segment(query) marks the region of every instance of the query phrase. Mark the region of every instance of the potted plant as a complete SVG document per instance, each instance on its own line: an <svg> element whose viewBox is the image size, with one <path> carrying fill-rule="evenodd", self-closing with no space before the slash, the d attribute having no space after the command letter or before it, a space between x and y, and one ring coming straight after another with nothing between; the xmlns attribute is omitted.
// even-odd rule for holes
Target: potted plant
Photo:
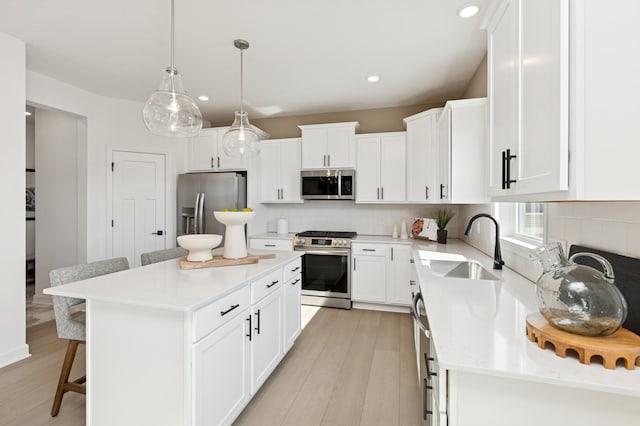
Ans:
<svg viewBox="0 0 640 426"><path fill-rule="evenodd" d="M447 232L446 227L450 221L455 215L455 213L444 209L440 209L435 212L434 219L438 228L437 233L437 243L447 244Z"/></svg>

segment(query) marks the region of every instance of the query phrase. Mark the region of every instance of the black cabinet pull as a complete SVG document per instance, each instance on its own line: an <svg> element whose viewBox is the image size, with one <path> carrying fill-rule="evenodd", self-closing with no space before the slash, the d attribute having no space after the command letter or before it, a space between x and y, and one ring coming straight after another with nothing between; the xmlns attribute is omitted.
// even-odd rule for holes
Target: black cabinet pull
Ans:
<svg viewBox="0 0 640 426"><path fill-rule="evenodd" d="M249 333L245 335L247 336L245 337L249 337L249 341L252 341L252 317L250 314L249 317L245 320L249 321Z"/></svg>
<svg viewBox="0 0 640 426"><path fill-rule="evenodd" d="M515 179L511 179L511 160L516 158L517 156L511 154L511 150L507 148L505 156L506 170L506 179L505 185L506 183L506 189L510 189L512 183L515 183L516 181Z"/></svg>
<svg viewBox="0 0 640 426"><path fill-rule="evenodd" d="M269 288L273 287L275 285L280 281L276 280L274 281L272 281L271 284L267 284L266 287Z"/></svg>
<svg viewBox="0 0 640 426"><path fill-rule="evenodd" d="M392 246L391 251L391 261L395 260L394 259L394 249Z"/></svg>
<svg viewBox="0 0 640 426"><path fill-rule="evenodd" d="M215 158L211 157L211 167L213 170L214 166L214 159Z"/></svg>
<svg viewBox="0 0 640 426"><path fill-rule="evenodd" d="M291 283L291 285L295 285L302 280L299 278L297 279Z"/></svg>
<svg viewBox="0 0 640 426"><path fill-rule="evenodd" d="M424 353L425 362L427 377L427 379L430 379L432 377L437 376L437 373L431 371L429 367L429 361L434 361L434 359L433 357L429 357L428 358L427 353Z"/></svg>
<svg viewBox="0 0 640 426"><path fill-rule="evenodd" d="M427 415L431 415L434 413L430 410L428 410L428 404L427 406L428 396L428 391L433 389L433 387L428 385L427 383L427 379L423 379L423 420L427 420Z"/></svg>
<svg viewBox="0 0 640 426"><path fill-rule="evenodd" d="M220 158L218 155L217 160L217 167L220 168Z"/></svg>
<svg viewBox="0 0 640 426"><path fill-rule="evenodd" d="M502 151L501 156L502 154L502 167L501 178L502 182L501 186L503 190L506 189L506 162L507 164L506 155L506 151Z"/></svg>
<svg viewBox="0 0 640 426"><path fill-rule="evenodd" d="M380 188L377 188L377 199L380 200Z"/></svg>
<svg viewBox="0 0 640 426"><path fill-rule="evenodd" d="M381 200L384 200L384 189L382 186L381 191Z"/></svg>
<svg viewBox="0 0 640 426"><path fill-rule="evenodd" d="M235 304L237 305L231 305L231 307L225 311L221 311L220 313L222 317L223 316L227 314L240 306L240 304Z"/></svg>
<svg viewBox="0 0 640 426"><path fill-rule="evenodd" d="M356 262L357 258L354 257L353 260L353 269L355 272L356 268Z"/></svg>
<svg viewBox="0 0 640 426"><path fill-rule="evenodd" d="M260 334L260 310L259 308L255 314L257 318L257 326L258 327L254 328L257 332L257 334Z"/></svg>
<svg viewBox="0 0 640 426"><path fill-rule="evenodd" d="M409 282L410 286L412 286L416 285L416 282L414 280L410 280Z"/></svg>
<svg viewBox="0 0 640 426"><path fill-rule="evenodd" d="M290 272L294 272L300 269L300 266L298 266L290 270Z"/></svg>
<svg viewBox="0 0 640 426"><path fill-rule="evenodd" d="M428 200L429 198L429 187L427 186L425 186L425 199Z"/></svg>
<svg viewBox="0 0 640 426"><path fill-rule="evenodd" d="M376 250L377 249L372 249L364 248L363 251L371 252L375 252Z"/></svg>
<svg viewBox="0 0 640 426"><path fill-rule="evenodd" d="M445 197L443 192L444 190L445 185L441 184L440 185L440 199L444 199Z"/></svg>
<svg viewBox="0 0 640 426"><path fill-rule="evenodd" d="M276 247L276 244L264 244L264 247Z"/></svg>

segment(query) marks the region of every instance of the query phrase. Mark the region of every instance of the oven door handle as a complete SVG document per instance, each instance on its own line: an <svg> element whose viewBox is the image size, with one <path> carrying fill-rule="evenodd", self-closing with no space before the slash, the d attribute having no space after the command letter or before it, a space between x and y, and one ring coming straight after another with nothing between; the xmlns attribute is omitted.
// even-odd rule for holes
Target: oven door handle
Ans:
<svg viewBox="0 0 640 426"><path fill-rule="evenodd" d="M318 255L330 255L345 256L349 256L350 252L349 250L304 250L305 254Z"/></svg>

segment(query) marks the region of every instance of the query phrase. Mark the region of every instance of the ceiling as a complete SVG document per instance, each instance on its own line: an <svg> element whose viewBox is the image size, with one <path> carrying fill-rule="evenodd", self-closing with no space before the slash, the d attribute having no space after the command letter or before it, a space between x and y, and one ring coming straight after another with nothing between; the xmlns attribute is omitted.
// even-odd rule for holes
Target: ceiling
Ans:
<svg viewBox="0 0 640 426"><path fill-rule="evenodd" d="M486 52L486 33L480 29L484 15L495 0L475 0L481 7L479 15L468 19L459 18L456 12L467 0L277 0L261 1L217 0L175 0L175 65L183 75L186 91L195 98L203 93L211 96L208 102L197 101L206 119L214 123L231 121L240 98L239 51L232 45L235 38L245 38L251 45L244 55L245 108L251 118L259 118L422 104L460 97ZM0 31L24 40L27 46L27 68L100 95L144 102L160 82L162 70L170 64L170 0L56 0L2 0ZM367 83L368 74L379 74L380 82Z"/></svg>

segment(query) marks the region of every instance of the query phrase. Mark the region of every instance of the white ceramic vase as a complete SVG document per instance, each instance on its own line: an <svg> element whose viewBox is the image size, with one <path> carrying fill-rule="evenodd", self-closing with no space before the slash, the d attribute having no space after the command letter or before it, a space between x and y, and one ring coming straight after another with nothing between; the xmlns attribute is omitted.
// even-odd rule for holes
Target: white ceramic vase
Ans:
<svg viewBox="0 0 640 426"><path fill-rule="evenodd" d="M223 257L227 259L238 259L247 257L247 252L244 225L255 216L255 212L232 212L214 211L214 217L220 222L224 224L226 228L225 233L225 239L223 253Z"/></svg>

